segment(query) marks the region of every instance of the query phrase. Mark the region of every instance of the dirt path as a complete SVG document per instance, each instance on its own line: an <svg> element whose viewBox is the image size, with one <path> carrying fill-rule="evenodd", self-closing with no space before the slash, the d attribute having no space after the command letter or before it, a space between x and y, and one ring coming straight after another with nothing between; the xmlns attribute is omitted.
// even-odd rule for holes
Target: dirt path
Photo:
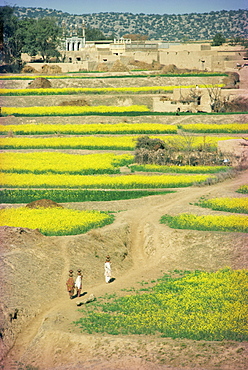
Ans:
<svg viewBox="0 0 248 370"><path fill-rule="evenodd" d="M243 172L235 179L230 179L212 186L191 188L178 189L176 193L172 193L165 196L154 196L141 199L138 208L136 200L133 204L129 201L129 209L116 214L116 222L123 223L128 222L130 226L130 242L133 267L120 276L116 275L116 280L111 284L102 283L84 287L88 294L93 294L97 297L102 296L106 293L120 293L122 289L130 288L140 281L144 280L155 279L162 275L162 271L173 269L173 261L183 253L183 245L175 247L176 243L172 244L175 237L183 236L184 231L179 232L159 223L161 216L167 213L193 212L197 211L203 213L211 212L193 205L202 195L219 196L231 194L235 196L234 192L241 185L247 183L248 171ZM70 244L75 239L74 235L66 238L60 238L61 256L64 263L59 289L61 298L55 301L50 305L44 307L42 312L29 322L28 326L19 335L14 346L7 356L4 369L13 369L13 361L25 362L28 358L35 363L39 362L41 348L38 344L46 338L46 362L44 369L52 365L53 350L58 336L62 338L68 334L73 336L84 343L84 348L91 345L87 336L80 334L79 328L72 326L72 322L80 318L80 313L76 304L81 301L84 297L69 300L65 288L65 283L70 265L68 253ZM199 268L196 261L192 259L191 268ZM85 354L80 357L86 361ZM62 351L66 350L61 344ZM91 350L88 348L86 352Z"/></svg>

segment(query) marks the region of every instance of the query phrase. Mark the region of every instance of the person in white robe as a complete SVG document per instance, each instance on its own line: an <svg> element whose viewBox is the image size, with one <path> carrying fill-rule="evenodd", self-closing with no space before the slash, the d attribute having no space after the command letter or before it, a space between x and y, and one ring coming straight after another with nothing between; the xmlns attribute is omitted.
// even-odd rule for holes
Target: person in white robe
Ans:
<svg viewBox="0 0 248 370"><path fill-rule="evenodd" d="M111 280L112 275L111 266L110 256L107 256L106 259L104 266L104 271L105 279L106 283L109 283Z"/></svg>
<svg viewBox="0 0 248 370"><path fill-rule="evenodd" d="M80 297L82 289L82 277L81 270L78 270L78 274L75 282L75 287L77 291L77 297Z"/></svg>

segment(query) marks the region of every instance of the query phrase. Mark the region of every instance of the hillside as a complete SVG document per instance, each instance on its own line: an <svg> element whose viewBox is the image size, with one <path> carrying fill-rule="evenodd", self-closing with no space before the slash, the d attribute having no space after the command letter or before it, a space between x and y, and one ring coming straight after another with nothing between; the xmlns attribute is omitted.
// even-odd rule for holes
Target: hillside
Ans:
<svg viewBox="0 0 248 370"><path fill-rule="evenodd" d="M139 282L159 278L166 271L177 269L187 270L203 269L208 272L230 265L233 269L247 268L246 234L171 229L159 223L160 216L167 212L191 210L195 207L191 204L207 193L205 188L186 188L165 196L153 196L137 200L127 200L108 202L91 202L76 204L77 209L89 208L114 210L117 215L114 224L80 235L60 237L46 237L35 230L25 230L21 233L19 228L2 227L0 231L3 242L3 254L6 264L2 285L7 284L12 288L6 291L3 309L5 315L18 307L19 311L17 318L8 324L9 328L3 331L9 345L18 331L19 336L2 365L4 370L17 369L50 370L89 369L94 370L107 369L182 370L213 370L219 367L223 370L246 369L248 347L246 342L227 341L223 342L197 341L180 338L174 340L157 336L131 335L114 336L97 334L93 335L83 333L71 323L81 317L76 304L94 294L97 300L105 294L122 294L125 289L139 286ZM73 265L75 270L79 263L83 264L84 274L83 297L69 300L65 287L68 271ZM234 178L207 188L210 196L220 196L224 193L229 196L234 196L237 188L246 182L247 171ZM109 252L113 258L114 284L106 285L103 279L102 260L97 257ZM95 249L95 258L91 253ZM124 259L120 253L126 254Z"/></svg>
<svg viewBox="0 0 248 370"><path fill-rule="evenodd" d="M157 14L148 14L116 13L112 12L74 15L53 9L15 7L15 15L20 18L55 17L60 25L64 19L69 24L81 23L83 17L88 28L99 28L107 38L120 37L126 34L137 34L148 35L150 39L161 39L165 41L207 40L212 39L216 33L221 33L227 38L238 36L246 38L248 35L248 10L235 10L227 11L225 10L207 13L194 13L177 15L175 14L170 15L166 14L161 15Z"/></svg>
<svg viewBox="0 0 248 370"><path fill-rule="evenodd" d="M2 136L2 151L6 159L12 157L10 165L13 176L18 176L17 185L1 181L2 188L8 191L45 190L47 196L34 195L39 204L50 204L49 199L60 204L59 210L108 212L114 216L113 223L78 234L43 234L38 227L38 218L34 213L28 218L35 221L32 227L19 224L10 227L7 220L0 228L0 369L7 370L240 370L247 370L248 342L234 339L210 340L200 336L199 340L188 336L135 333L82 332L75 322L93 309L96 313L103 298L109 304L114 297L145 296L148 287L152 286L166 274L178 274L182 271L202 271L211 273L228 267L234 270L248 269L247 233L242 232L218 231L172 228L160 222L162 216L186 213L201 215L228 215L226 211L217 211L200 207L196 204L200 199L218 197L247 198L246 194L236 193L240 186L247 184L248 170L231 172L219 177L220 182L209 181L207 185L194 185L187 187L167 188L176 192L155 194L140 198L110 199L105 198L72 200L67 197L62 200L55 199L50 190L61 190L65 195L80 189L80 184L72 183L73 187L60 187L59 178L64 174L66 179L76 176L73 166L84 160L89 170L89 154L98 155L97 162L91 167L95 172L93 177L98 178L98 164L103 163L103 177L128 179L139 174L147 178L160 177L164 174L141 171L129 172L107 173L105 164L98 154L132 154L133 150L122 150L121 146L114 149L102 146L72 146L56 148L55 141L87 137L91 140L99 138L109 138L116 142L130 136L127 131L125 135L102 133L105 124L130 124L143 123L142 132L146 123L153 125L160 123L176 127L186 124L247 124L248 114L232 114L224 115L154 115L128 116L123 115L15 116L0 117L0 124L4 126L17 125L23 130L26 124L36 126L44 123L48 126L59 124L65 127L51 128L53 133L37 131L22 135L15 132L13 127L8 127L8 133ZM90 73L88 78L82 73L72 76L50 76L52 88L101 87L161 86L218 83L224 76L194 77L164 77L152 76L120 78L109 74ZM105 104L119 107L125 105L127 95L116 94L62 95L41 95L15 95L2 97L2 109L8 107L33 107L36 113L40 107L60 106L62 102L81 98L96 106ZM81 296L69 299L66 284L69 269L76 272L79 267L83 273L83 288ZM2 88L19 88L25 90L36 75L28 74L1 80ZM17 210L24 205L29 210L31 201L22 196L19 204L14 197L6 203L1 199L0 210ZM104 278L104 261L108 253L111 257L113 277L111 284L106 284ZM32 181L33 175L50 177L55 168L56 183L45 182L40 189ZM128 103L148 104L151 95L128 93ZM99 133L75 134L75 126L81 127L94 124L100 127ZM38 140L49 140L48 147L21 146L21 141ZM240 91L247 87L247 66L240 70ZM64 154L76 155L70 163L71 168L65 168ZM48 155L52 158L53 168L40 166ZM107 189L101 181L96 190L122 191L121 187ZM4 142L20 140L13 148L7 148ZM28 179L28 190L21 184L20 180L23 175ZM209 319L205 311L201 309L197 296L197 310ZM81 166L79 178L89 178ZM32 159L27 166L23 159L22 153ZM219 138L222 134L207 134L203 137ZM130 193L141 188L137 186L125 189ZM93 293L95 301L84 304ZM181 313L182 307L178 298L176 306ZM9 176L8 167L1 178ZM56 225L56 218L52 217L51 226ZM213 285L213 296L219 298ZM192 306L183 305L188 309L187 318ZM221 322L230 322L223 316ZM247 138L247 132L239 135ZM71 131L62 132L68 127ZM15 167L20 162L20 168Z"/></svg>

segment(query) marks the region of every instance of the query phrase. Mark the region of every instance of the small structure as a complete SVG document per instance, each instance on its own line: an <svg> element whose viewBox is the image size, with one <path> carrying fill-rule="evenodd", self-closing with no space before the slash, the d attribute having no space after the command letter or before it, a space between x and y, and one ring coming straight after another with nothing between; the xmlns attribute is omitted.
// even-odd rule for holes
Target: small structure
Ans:
<svg viewBox="0 0 248 370"><path fill-rule="evenodd" d="M209 113L214 112L225 111L226 104L233 101L236 98L240 96L246 98L248 92L244 89L224 89L217 86L207 87L200 87L196 86L192 88L175 88L172 94L164 95L157 95L153 97L153 111L162 112L188 112L193 113L202 112Z"/></svg>
<svg viewBox="0 0 248 370"><path fill-rule="evenodd" d="M153 110L160 112L177 112L179 115L179 112L190 112L195 113L199 111L212 112L210 99L209 94L207 88L199 88L196 84L196 88L188 88L180 89L182 88L177 88L173 90L173 94L170 96L153 96Z"/></svg>
<svg viewBox="0 0 248 370"><path fill-rule="evenodd" d="M70 25L69 30L69 34L66 26L66 22L64 21L62 22L63 34L65 45L65 50L68 51L78 51L85 47L85 31L86 25L84 20L83 18L81 26L78 22L75 27L74 29L72 25Z"/></svg>

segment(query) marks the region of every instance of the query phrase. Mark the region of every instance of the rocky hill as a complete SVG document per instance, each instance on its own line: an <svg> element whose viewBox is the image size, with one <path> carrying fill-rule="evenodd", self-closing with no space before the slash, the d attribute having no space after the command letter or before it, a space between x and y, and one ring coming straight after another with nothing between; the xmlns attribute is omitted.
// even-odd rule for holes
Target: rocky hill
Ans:
<svg viewBox="0 0 248 370"><path fill-rule="evenodd" d="M233 10L227 11L225 10L207 13L174 14L170 15L166 14L147 14L117 13L111 12L74 15L53 9L15 7L15 15L21 18L55 17L60 26L63 20L69 25L71 25L82 22L82 17L85 20L87 27L100 29L107 38L120 37L126 34L140 34L149 36L150 40L161 39L165 41L210 40L217 33L222 33L226 38L239 37L248 38L248 10Z"/></svg>

